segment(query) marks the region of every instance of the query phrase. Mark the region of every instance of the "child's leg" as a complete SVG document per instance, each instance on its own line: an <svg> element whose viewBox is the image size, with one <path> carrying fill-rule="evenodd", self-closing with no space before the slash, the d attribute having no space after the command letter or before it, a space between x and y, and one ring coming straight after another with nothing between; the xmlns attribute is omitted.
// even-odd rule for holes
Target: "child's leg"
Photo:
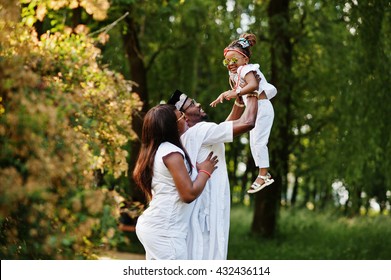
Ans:
<svg viewBox="0 0 391 280"><path fill-rule="evenodd" d="M257 177L248 191L250 193L254 193L273 183L274 181L268 172L269 164L269 159L268 148L267 146L274 118L274 111L270 101L266 100L260 102L259 105L258 115L255 127L250 133L250 144L251 152L255 162L255 166L259 167L259 172Z"/></svg>
<svg viewBox="0 0 391 280"><path fill-rule="evenodd" d="M268 168L264 167L265 168L259 168L259 175L262 176L267 176L268 172ZM261 179L260 179L261 184L262 182L263 181L265 180Z"/></svg>
<svg viewBox="0 0 391 280"><path fill-rule="evenodd" d="M266 181L261 177L264 177L268 175L268 168L262 167L264 168L259 168L259 172L257 177L255 181L257 183L261 185Z"/></svg>

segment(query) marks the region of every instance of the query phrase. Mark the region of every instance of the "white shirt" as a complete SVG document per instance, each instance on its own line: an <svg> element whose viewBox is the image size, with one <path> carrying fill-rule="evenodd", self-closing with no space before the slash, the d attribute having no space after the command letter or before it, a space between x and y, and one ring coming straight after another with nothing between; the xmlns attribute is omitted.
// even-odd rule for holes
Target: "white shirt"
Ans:
<svg viewBox="0 0 391 280"><path fill-rule="evenodd" d="M182 136L181 139L194 166L198 162L203 162L211 151L218 156L218 160L217 168L208 181L203 192L196 200L193 212L191 216L190 226L188 238L188 245L189 259L227 259L230 212L230 189L225 157L225 148L224 143L233 141L233 125L231 121L227 121L219 124L208 122L201 122L188 129ZM208 234L208 243L204 248L203 234ZM197 174L194 171L193 180Z"/></svg>
<svg viewBox="0 0 391 280"><path fill-rule="evenodd" d="M244 87L245 83L246 83L244 78L246 74L250 72L255 71L256 73L261 79L259 83L258 91L260 92L265 91L266 96L269 100L273 98L277 93L277 90L274 85L268 83L265 77L259 68L260 68L259 64L249 64L238 67L237 72L238 73L233 73L229 72L230 79L236 84L238 79L239 73L240 75L240 79L239 86L240 88ZM246 95L243 95L243 97L246 104Z"/></svg>
<svg viewBox="0 0 391 280"><path fill-rule="evenodd" d="M163 161L163 157L174 152L179 152L184 158L184 152L178 147L168 142L164 142L159 147L156 153L154 162L152 184L152 199L149 204L149 206L138 219L137 224L145 228L149 229L151 235L186 238L188 232L190 216L194 206L194 202L189 204L181 201L180 197L171 174Z"/></svg>

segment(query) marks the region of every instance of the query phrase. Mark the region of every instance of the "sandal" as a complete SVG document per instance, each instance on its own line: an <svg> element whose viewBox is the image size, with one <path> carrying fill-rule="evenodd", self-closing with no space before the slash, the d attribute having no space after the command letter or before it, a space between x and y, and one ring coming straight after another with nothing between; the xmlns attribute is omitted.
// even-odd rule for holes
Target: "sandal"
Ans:
<svg viewBox="0 0 391 280"><path fill-rule="evenodd" d="M259 178L263 180L265 182L262 184L255 182L254 181L250 188L247 192L248 193L252 194L257 192L261 190L267 186L273 183L274 181L269 173L268 172L266 176L258 175L257 178Z"/></svg>

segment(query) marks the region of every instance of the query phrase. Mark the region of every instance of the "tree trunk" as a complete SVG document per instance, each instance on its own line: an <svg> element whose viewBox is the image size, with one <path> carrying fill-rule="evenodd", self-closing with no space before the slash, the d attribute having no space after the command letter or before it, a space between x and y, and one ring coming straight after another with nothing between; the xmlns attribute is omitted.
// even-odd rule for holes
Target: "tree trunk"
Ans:
<svg viewBox="0 0 391 280"><path fill-rule="evenodd" d="M149 98L147 88L147 75L141 50L138 37L137 27L133 19L132 15L131 15L125 19L127 27L127 31L123 36L124 45L129 63L132 81L133 81L137 84L133 86L133 91L139 95L143 103L142 112L138 112L133 115L132 126L133 130L137 133L139 139L132 142L129 163L129 180L130 188L129 192L135 201L146 202L145 196L136 186L132 177L132 173L134 168L141 145L140 141L142 128L143 118L148 109Z"/></svg>
<svg viewBox="0 0 391 280"><path fill-rule="evenodd" d="M288 156L289 146L291 142L289 130L291 118L291 113L290 109L291 103L291 88L289 80L291 79L292 51L292 46L288 29L289 25L289 0L274 0L269 2L268 11L271 45L271 68L272 74L270 82L276 86L278 90L278 94L273 100L275 112L275 119L269 143L270 157L271 161L270 170L275 182L270 186L255 195L255 209L252 227L252 232L260 234L266 237L272 237L276 230L277 218L279 210L282 187L287 184L288 162Z"/></svg>
<svg viewBox="0 0 391 280"><path fill-rule="evenodd" d="M291 206L295 206L297 199L299 185L298 180L297 174L296 173L295 180L294 184L291 198L290 203Z"/></svg>
<svg viewBox="0 0 391 280"><path fill-rule="evenodd" d="M82 16L83 8L79 7L72 10L72 18L71 20L72 24L72 28L75 29L78 25L82 23Z"/></svg>
<svg viewBox="0 0 391 280"><path fill-rule="evenodd" d="M351 197L350 202L351 200L351 206L348 210L349 215L347 216L352 217L357 216L360 214L360 210L362 205L362 200L361 196L362 192L361 186L360 188L357 183L354 187L353 185L352 191L349 193L349 197Z"/></svg>

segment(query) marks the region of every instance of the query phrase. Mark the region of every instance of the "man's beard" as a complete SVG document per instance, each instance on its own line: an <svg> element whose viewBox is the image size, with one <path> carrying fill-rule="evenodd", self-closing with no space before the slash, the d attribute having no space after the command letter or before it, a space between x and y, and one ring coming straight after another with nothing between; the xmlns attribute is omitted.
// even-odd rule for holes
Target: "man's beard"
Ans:
<svg viewBox="0 0 391 280"><path fill-rule="evenodd" d="M209 119L207 114L203 111L202 115L201 113L196 113L190 112L192 113L186 113L189 118L193 121L199 122L200 121L205 121Z"/></svg>

